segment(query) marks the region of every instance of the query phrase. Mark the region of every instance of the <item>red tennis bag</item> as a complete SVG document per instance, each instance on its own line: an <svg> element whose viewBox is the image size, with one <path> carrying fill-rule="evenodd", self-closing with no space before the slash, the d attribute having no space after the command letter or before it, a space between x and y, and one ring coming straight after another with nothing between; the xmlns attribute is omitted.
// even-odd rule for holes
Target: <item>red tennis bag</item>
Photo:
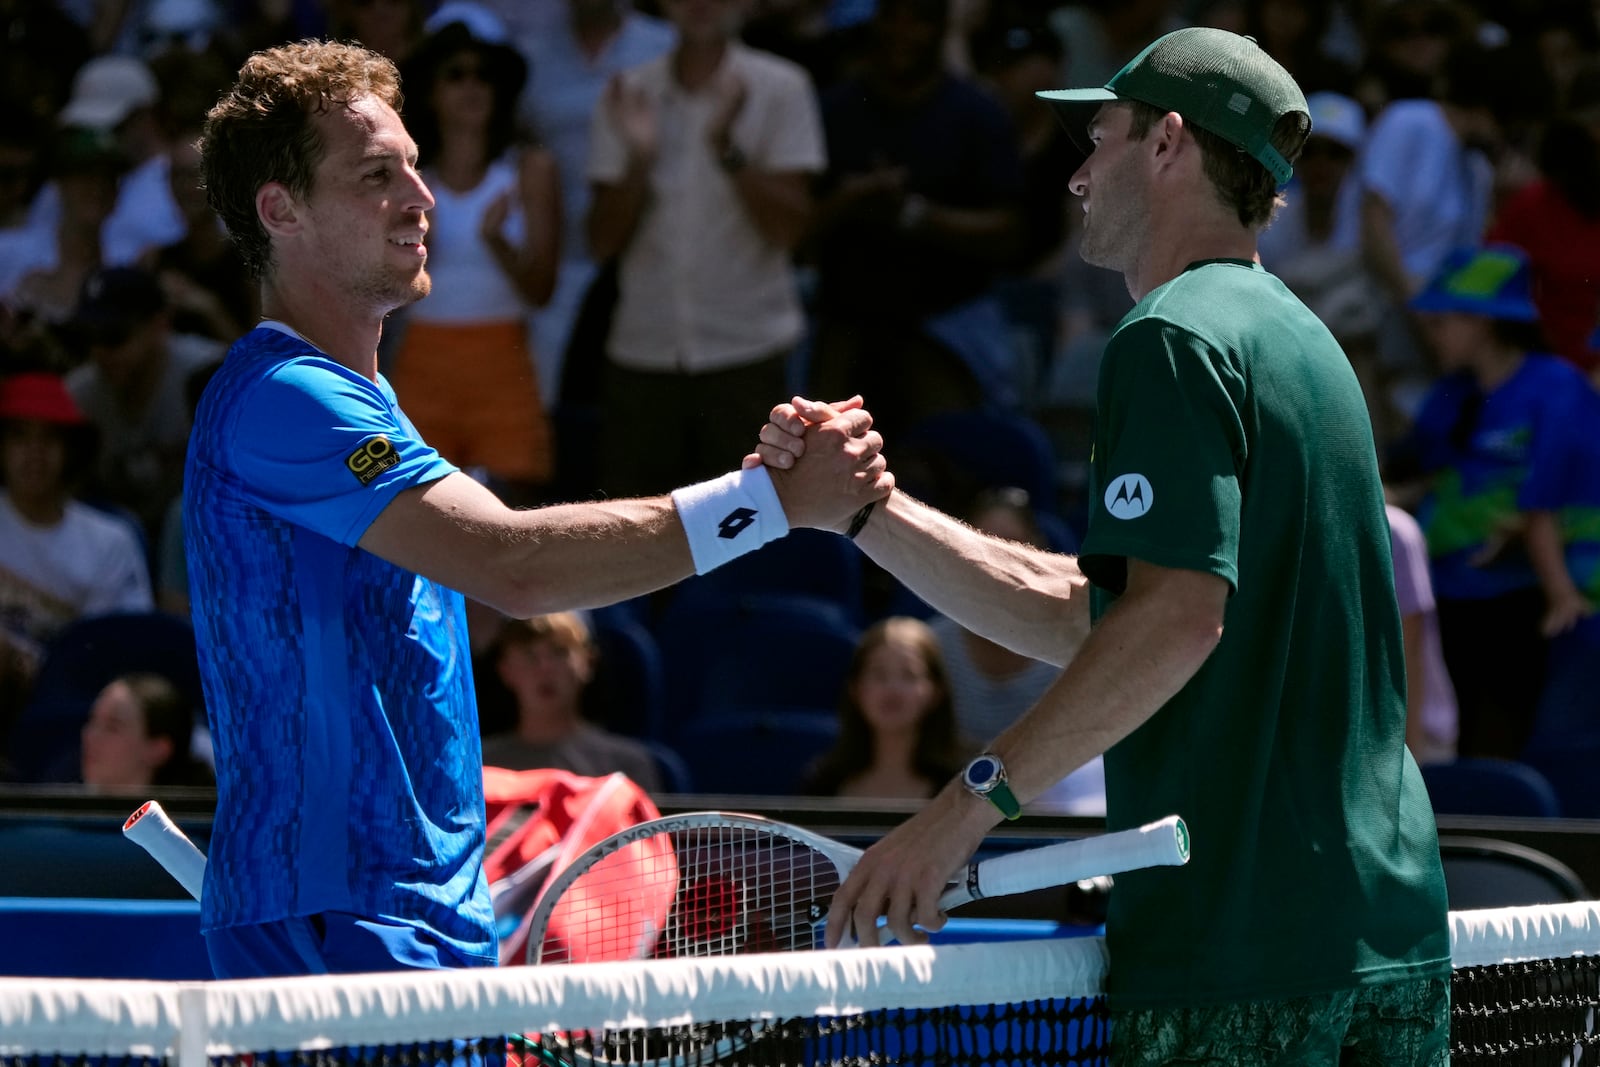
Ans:
<svg viewBox="0 0 1600 1067"><path fill-rule="evenodd" d="M644 790L620 772L604 777L589 777L552 769L515 771L486 766L484 780L487 820L484 866L490 887L500 941L501 964L526 963L529 919L545 885L589 847L630 826L659 817L659 811ZM598 902L617 922L647 925L659 910L655 923L663 922L669 902L640 902L634 894L619 889L614 900ZM582 930L566 930L560 908L551 923L544 958L585 958ZM558 941L569 951L551 952L552 941Z"/></svg>

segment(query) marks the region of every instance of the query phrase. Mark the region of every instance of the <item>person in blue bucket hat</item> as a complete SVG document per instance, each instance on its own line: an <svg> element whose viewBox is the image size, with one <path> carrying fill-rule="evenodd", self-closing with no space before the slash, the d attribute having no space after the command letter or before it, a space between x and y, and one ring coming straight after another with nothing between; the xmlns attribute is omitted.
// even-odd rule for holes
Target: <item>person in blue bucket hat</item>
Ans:
<svg viewBox="0 0 1600 1067"><path fill-rule="evenodd" d="M1411 432L1391 460L1391 478L1409 487L1427 540L1445 662L1457 691L1460 713L1459 756L1519 759L1531 734L1545 678L1548 637L1568 631L1594 610L1566 567L1560 518L1575 462L1586 448L1581 429L1595 422L1594 392L1579 371L1546 351L1533 298L1528 257L1515 246L1492 244L1455 250L1409 306L1421 316L1441 373L1424 399Z"/></svg>

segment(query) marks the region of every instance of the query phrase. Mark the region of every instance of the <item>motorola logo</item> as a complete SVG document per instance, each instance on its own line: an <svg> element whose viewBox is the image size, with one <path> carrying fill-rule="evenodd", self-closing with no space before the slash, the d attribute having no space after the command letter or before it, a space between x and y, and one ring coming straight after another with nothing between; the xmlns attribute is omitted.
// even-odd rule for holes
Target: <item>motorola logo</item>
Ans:
<svg viewBox="0 0 1600 1067"><path fill-rule="evenodd" d="M1126 474L1118 477L1111 482L1104 495L1105 507L1114 518L1125 520L1141 517L1149 511L1153 504L1153 490L1149 481L1142 474Z"/></svg>

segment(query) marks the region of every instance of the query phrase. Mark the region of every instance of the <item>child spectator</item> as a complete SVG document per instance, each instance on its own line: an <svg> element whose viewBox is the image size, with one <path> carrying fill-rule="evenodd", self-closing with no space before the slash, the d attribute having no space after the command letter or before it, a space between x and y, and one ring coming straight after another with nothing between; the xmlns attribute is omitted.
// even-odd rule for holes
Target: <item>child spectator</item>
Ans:
<svg viewBox="0 0 1600 1067"><path fill-rule="evenodd" d="M1529 736L1542 687L1546 650L1541 625L1547 608L1526 536L1528 519L1568 460L1571 426L1578 425L1588 384L1570 364L1541 352L1527 256L1510 245L1458 249L1411 305L1424 321L1444 373L1426 397L1400 460L1428 480L1417 516L1427 536L1444 656L1459 699L1459 755L1517 758Z"/></svg>
<svg viewBox="0 0 1600 1067"><path fill-rule="evenodd" d="M835 744L808 770L802 792L813 795L852 797L928 799L958 772L971 753L958 734L947 672L937 639L928 625L915 618L898 616L878 621L863 634L849 668L839 708L840 734Z"/></svg>
<svg viewBox="0 0 1600 1067"><path fill-rule="evenodd" d="M554 768L592 777L621 771L648 793L659 793L662 785L653 754L638 741L610 733L584 719L581 708L584 689L593 678L597 657L589 628L577 614L564 612L522 620L505 620L484 657L514 705L514 726L510 731L489 735L483 742L484 765L514 770Z"/></svg>

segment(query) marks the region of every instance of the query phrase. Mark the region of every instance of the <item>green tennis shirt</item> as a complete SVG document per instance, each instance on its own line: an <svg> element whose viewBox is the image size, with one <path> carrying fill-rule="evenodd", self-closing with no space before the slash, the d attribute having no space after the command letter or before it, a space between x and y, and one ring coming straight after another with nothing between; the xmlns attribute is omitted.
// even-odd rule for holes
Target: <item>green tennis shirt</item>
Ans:
<svg viewBox="0 0 1600 1067"><path fill-rule="evenodd" d="M1118 875L1110 898L1108 990L1116 1007L1140 1007L1296 996L1372 983L1450 973L1447 907L1434 818L1418 769L1405 747L1404 665L1388 528L1372 433L1360 387L1343 352L1324 326L1280 281L1249 261L1199 262L1137 303L1110 338L1101 367L1092 459L1090 514L1081 556L1097 621L1124 591L1128 558L1219 575L1231 588L1220 645L1180 693L1105 756L1109 828L1126 829L1177 812L1194 834L1189 865Z"/></svg>

